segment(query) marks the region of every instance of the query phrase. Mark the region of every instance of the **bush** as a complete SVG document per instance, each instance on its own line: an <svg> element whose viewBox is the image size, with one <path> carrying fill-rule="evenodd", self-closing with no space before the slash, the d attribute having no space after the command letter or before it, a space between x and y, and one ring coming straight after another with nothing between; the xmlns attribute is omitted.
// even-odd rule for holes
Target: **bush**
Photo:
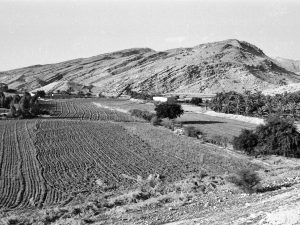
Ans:
<svg viewBox="0 0 300 225"><path fill-rule="evenodd" d="M21 98L18 94L15 94L13 97L13 104L18 104Z"/></svg>
<svg viewBox="0 0 300 225"><path fill-rule="evenodd" d="M190 102L190 103L198 106L203 103L203 102L202 98L194 97L193 97Z"/></svg>
<svg viewBox="0 0 300 225"><path fill-rule="evenodd" d="M152 117L150 123L154 126L160 125L161 121L162 120L157 117L158 116L153 116L155 117Z"/></svg>
<svg viewBox="0 0 300 225"><path fill-rule="evenodd" d="M218 135L214 135L208 138L205 138L205 142L212 143L212 144L221 146L225 148L227 147L229 143L229 139L227 137Z"/></svg>
<svg viewBox="0 0 300 225"><path fill-rule="evenodd" d="M151 100L153 99L153 95L143 92L141 92L141 93L130 90L127 90L126 92L131 98L138 99L147 100Z"/></svg>
<svg viewBox="0 0 300 225"><path fill-rule="evenodd" d="M27 117L29 116L30 104L31 96L28 92L24 92L23 96L22 97L19 102L19 109L23 116Z"/></svg>
<svg viewBox="0 0 300 225"><path fill-rule="evenodd" d="M189 137L193 137L198 138L200 134L201 136L202 134L202 132L198 129L194 128L196 127L191 126L187 126L185 127L184 128L184 135L185 135Z"/></svg>
<svg viewBox="0 0 300 225"><path fill-rule="evenodd" d="M10 93L17 93L17 90L13 89L9 89L5 92Z"/></svg>
<svg viewBox="0 0 300 225"><path fill-rule="evenodd" d="M180 116L184 113L184 110L183 110L181 105L176 103L161 103L157 105L156 105L155 109L157 117L161 118L165 118L174 119Z"/></svg>
<svg viewBox="0 0 300 225"><path fill-rule="evenodd" d="M244 151L249 154L253 154L254 152L254 150L258 143L258 136L251 130L243 129L238 137L234 137L233 140L233 148L236 150L240 150Z"/></svg>
<svg viewBox="0 0 300 225"><path fill-rule="evenodd" d="M257 173L257 172L254 171L249 169L244 169L240 171L234 176L229 177L229 181L235 184L240 187L245 191L249 193L251 193L255 192L261 180L261 179Z"/></svg>
<svg viewBox="0 0 300 225"><path fill-rule="evenodd" d="M133 116L144 119L145 120L150 122L152 118L153 118L157 115L154 113L152 113L148 111L145 111L137 109L133 109L128 112Z"/></svg>
<svg viewBox="0 0 300 225"><path fill-rule="evenodd" d="M13 101L13 97L11 96L9 96L5 98L4 102L4 106L2 107L9 109L10 109L10 106Z"/></svg>
<svg viewBox="0 0 300 225"><path fill-rule="evenodd" d="M174 130L174 121L167 119L163 120L162 119L161 125L164 126L164 127L169 129Z"/></svg>
<svg viewBox="0 0 300 225"><path fill-rule="evenodd" d="M46 94L44 90L39 90L38 92L37 90L36 96L39 97L43 98L47 95Z"/></svg>
<svg viewBox="0 0 300 225"><path fill-rule="evenodd" d="M258 138L258 149L259 153L266 154L273 154L287 156L300 157L300 134L294 125L292 120L286 119L281 118L277 116L273 116L268 118L265 125L261 125L257 127L255 133Z"/></svg>

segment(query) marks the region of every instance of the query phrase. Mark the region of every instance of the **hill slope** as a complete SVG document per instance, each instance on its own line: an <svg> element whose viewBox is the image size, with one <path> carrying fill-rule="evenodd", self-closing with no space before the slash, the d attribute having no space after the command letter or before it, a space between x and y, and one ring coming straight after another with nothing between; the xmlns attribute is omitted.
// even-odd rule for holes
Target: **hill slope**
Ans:
<svg viewBox="0 0 300 225"><path fill-rule="evenodd" d="M247 90L263 90L267 88L274 88L284 84L295 83L300 82L300 75L283 68L276 63L276 61L265 55L262 50L246 42L231 39L224 41L199 45L192 48L181 48L158 52L147 48L131 49L99 55L94 57L77 59L54 64L42 65L38 65L4 72L0 73L0 82L5 82L12 88L26 90L33 90L50 84L51 91L61 90L63 88L68 88L70 82L74 85L84 88L93 86L92 92L96 93L103 92L114 94L121 93L127 86L137 91L158 92L183 92L212 93L233 90L240 92Z"/></svg>
<svg viewBox="0 0 300 225"><path fill-rule="evenodd" d="M280 64L278 65L280 65L286 69L295 73L300 74L300 60L296 60L288 59L278 57L274 59Z"/></svg>

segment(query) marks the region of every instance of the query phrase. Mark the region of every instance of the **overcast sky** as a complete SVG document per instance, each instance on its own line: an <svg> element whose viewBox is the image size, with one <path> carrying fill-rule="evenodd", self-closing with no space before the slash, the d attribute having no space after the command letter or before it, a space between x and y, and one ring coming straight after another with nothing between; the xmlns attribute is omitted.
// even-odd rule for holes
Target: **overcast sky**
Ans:
<svg viewBox="0 0 300 225"><path fill-rule="evenodd" d="M37 64L53 63L76 58L93 56L99 54L134 47L147 47L157 50L163 50L180 47L191 47L203 43L217 41L234 38L247 41L256 45L268 55L274 57L279 56L287 58L300 59L300 0L294 0L156 0L83 0L79 1L71 0L62 0L58 1L48 0L0 0L0 71Z"/></svg>

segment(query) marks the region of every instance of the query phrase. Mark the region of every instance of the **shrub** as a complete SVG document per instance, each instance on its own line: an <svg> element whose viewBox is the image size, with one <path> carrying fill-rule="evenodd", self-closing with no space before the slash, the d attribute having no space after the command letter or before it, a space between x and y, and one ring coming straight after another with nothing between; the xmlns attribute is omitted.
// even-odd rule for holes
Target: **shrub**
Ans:
<svg viewBox="0 0 300 225"><path fill-rule="evenodd" d="M3 107L9 109L10 109L10 106L13 101L13 97L11 96L9 96L5 98Z"/></svg>
<svg viewBox="0 0 300 225"><path fill-rule="evenodd" d="M259 153L266 154L273 154L287 156L300 157L300 134L294 125L292 120L286 119L281 118L277 116L272 116L268 118L265 125L261 125L257 127L255 132L258 138L258 149Z"/></svg>
<svg viewBox="0 0 300 225"><path fill-rule="evenodd" d="M160 119L156 116L155 116L151 118L150 123L154 126L160 125L161 121L161 119Z"/></svg>
<svg viewBox="0 0 300 225"><path fill-rule="evenodd" d="M203 102L202 98L194 97L193 97L190 102L190 103L198 106L203 103Z"/></svg>
<svg viewBox="0 0 300 225"><path fill-rule="evenodd" d="M5 94L2 92L0 92L0 108L4 107L5 103Z"/></svg>
<svg viewBox="0 0 300 225"><path fill-rule="evenodd" d="M141 118L147 121L152 121L150 120L156 116L156 114L154 113L150 113L152 112L137 109L133 109L129 111L131 115L136 117Z"/></svg>
<svg viewBox="0 0 300 225"><path fill-rule="evenodd" d="M163 120L162 119L161 125L164 126L164 127L169 129L174 130L174 121L167 119Z"/></svg>
<svg viewBox="0 0 300 225"><path fill-rule="evenodd" d="M43 98L47 95L46 94L44 90L39 90L38 92L37 90L36 96Z"/></svg>
<svg viewBox="0 0 300 225"><path fill-rule="evenodd" d="M244 151L249 154L253 154L254 152L254 150L258 143L258 138L256 134L251 130L243 129L238 137L234 137L233 140L233 148L236 150L240 150Z"/></svg>
<svg viewBox="0 0 300 225"><path fill-rule="evenodd" d="M180 116L184 113L184 110L183 110L181 105L176 103L161 103L157 105L156 105L155 109L157 117L161 118L165 118L174 119Z"/></svg>
<svg viewBox="0 0 300 225"><path fill-rule="evenodd" d="M27 117L29 113L30 108L30 104L31 96L28 92L25 92L19 102L19 108L23 116Z"/></svg>
<svg viewBox="0 0 300 225"><path fill-rule="evenodd" d="M227 137L218 135L214 135L208 138L205 138L205 142L208 142L214 144L214 145L218 145L223 147L227 147L229 143L229 139Z"/></svg>
<svg viewBox="0 0 300 225"><path fill-rule="evenodd" d="M13 104L18 104L21 98L18 94L15 94L13 97Z"/></svg>
<svg viewBox="0 0 300 225"><path fill-rule="evenodd" d="M240 187L245 191L251 193L255 192L257 187L261 181L261 179L257 173L257 172L254 171L249 169L242 169L234 176L229 177L229 181L235 184Z"/></svg>
<svg viewBox="0 0 300 225"><path fill-rule="evenodd" d="M188 136L189 137L194 137L198 138L199 135L202 135L202 132L198 129L194 128L196 127L191 126L188 126L184 127L184 135Z"/></svg>
<svg viewBox="0 0 300 225"><path fill-rule="evenodd" d="M17 93L17 90L13 89L9 89L5 92L10 93Z"/></svg>
<svg viewBox="0 0 300 225"><path fill-rule="evenodd" d="M147 100L151 100L153 99L153 95L143 92L141 92L141 93L130 90L127 90L126 92L131 98L138 99Z"/></svg>

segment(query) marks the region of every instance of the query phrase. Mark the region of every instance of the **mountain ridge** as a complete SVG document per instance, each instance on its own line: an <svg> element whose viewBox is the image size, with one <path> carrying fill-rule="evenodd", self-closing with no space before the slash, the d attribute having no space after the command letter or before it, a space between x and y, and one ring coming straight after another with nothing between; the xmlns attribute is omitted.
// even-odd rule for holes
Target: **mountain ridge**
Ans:
<svg viewBox="0 0 300 225"><path fill-rule="evenodd" d="M43 88L54 82L58 82L50 91L55 91L68 88L68 83L76 84L82 88L89 86L93 93L118 94L129 88L139 92L162 93L174 92L213 93L233 90L238 92L251 91L258 91L273 88L292 83L300 83L300 75L283 67L280 63L264 54L261 49L247 42L234 39L230 39L222 41L202 44L189 48L177 48L159 52L149 48L132 48L85 58L80 58L52 64L40 65L35 65L23 68L0 72L0 81L8 84L11 88L30 91Z"/></svg>

